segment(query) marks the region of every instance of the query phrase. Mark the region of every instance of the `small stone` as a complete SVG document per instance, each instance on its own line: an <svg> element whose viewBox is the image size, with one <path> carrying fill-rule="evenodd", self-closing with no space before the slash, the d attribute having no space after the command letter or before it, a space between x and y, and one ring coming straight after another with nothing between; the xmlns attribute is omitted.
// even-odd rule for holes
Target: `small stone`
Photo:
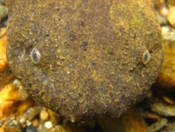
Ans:
<svg viewBox="0 0 175 132"><path fill-rule="evenodd" d="M25 116L25 118L29 120L30 121L32 121L38 114L39 116L39 114L41 107L39 106L33 106L35 107L31 107L26 111Z"/></svg>
<svg viewBox="0 0 175 132"><path fill-rule="evenodd" d="M156 113L162 116L169 117L173 116L174 118L175 114L175 106L174 105L170 105L163 103L160 101L155 103L154 103L149 106L151 106L151 110Z"/></svg>
<svg viewBox="0 0 175 132"><path fill-rule="evenodd" d="M1 21L5 18L7 17L8 13L8 8L5 6L1 4L0 5L0 21Z"/></svg>
<svg viewBox="0 0 175 132"><path fill-rule="evenodd" d="M22 124L24 124L26 121L27 120L23 117L19 119L19 122Z"/></svg>
<svg viewBox="0 0 175 132"><path fill-rule="evenodd" d="M167 16L167 19L171 25L175 27L175 6L169 6L169 12Z"/></svg>
<svg viewBox="0 0 175 132"><path fill-rule="evenodd" d="M6 118L0 120L0 132L22 132L20 125L14 116L10 116Z"/></svg>
<svg viewBox="0 0 175 132"><path fill-rule="evenodd" d="M0 119L8 116L13 113L14 113L15 109L16 109L15 104L18 100L17 93L18 95L18 91L15 86L11 83L6 85L0 90Z"/></svg>
<svg viewBox="0 0 175 132"><path fill-rule="evenodd" d="M174 29L169 26L162 26L162 34L163 40L170 41L175 41L175 36L174 38L175 34L175 29Z"/></svg>
<svg viewBox="0 0 175 132"><path fill-rule="evenodd" d="M170 97L166 96L164 96L163 99L165 102L171 105L175 104L174 103L174 102Z"/></svg>
<svg viewBox="0 0 175 132"><path fill-rule="evenodd" d="M54 126L53 125L51 121L47 121L47 123L46 121L44 125L46 129L50 129Z"/></svg>
<svg viewBox="0 0 175 132"><path fill-rule="evenodd" d="M168 123L167 127L160 132L175 132L175 122L170 122L172 123Z"/></svg>
<svg viewBox="0 0 175 132"><path fill-rule="evenodd" d="M45 121L49 119L49 115L47 111L46 110L43 110L42 112L41 110L40 117L43 121Z"/></svg>
<svg viewBox="0 0 175 132"><path fill-rule="evenodd" d="M7 67L6 50L7 40L6 34L5 36L6 32L6 29L4 28L0 30L0 72L4 71Z"/></svg>
<svg viewBox="0 0 175 132"><path fill-rule="evenodd" d="M15 79L13 82L13 83L18 89L18 93L19 101L23 101L28 99L29 97L29 96L26 91L25 91L23 87L18 79Z"/></svg>
<svg viewBox="0 0 175 132"><path fill-rule="evenodd" d="M164 118L157 121L157 122L152 125L148 127L149 132L156 132L160 130L167 125L168 120Z"/></svg>
<svg viewBox="0 0 175 132"><path fill-rule="evenodd" d="M38 127L39 123L37 118L32 121L32 125L35 127Z"/></svg>
<svg viewBox="0 0 175 132"><path fill-rule="evenodd" d="M152 119L156 119L157 120L161 118L160 116L154 113L148 112L150 111L145 111L142 115L142 117Z"/></svg>
<svg viewBox="0 0 175 132"><path fill-rule="evenodd" d="M160 8L159 11L160 15L164 17L166 17L168 15L169 11L169 9L165 6L164 6Z"/></svg>
<svg viewBox="0 0 175 132"><path fill-rule="evenodd" d="M31 122L27 120L27 122L26 120L27 126L31 126L32 123Z"/></svg>
<svg viewBox="0 0 175 132"><path fill-rule="evenodd" d="M165 41L167 42L163 42L163 45L162 43L164 50L164 57L163 66L162 64L161 69L158 76L157 83L158 84L164 87L164 88L173 89L174 89L175 83L175 75L174 73L175 69L174 64L175 66L175 61L173 61L175 58L175 41ZM171 38L170 36L172 35L169 35L170 39Z"/></svg>

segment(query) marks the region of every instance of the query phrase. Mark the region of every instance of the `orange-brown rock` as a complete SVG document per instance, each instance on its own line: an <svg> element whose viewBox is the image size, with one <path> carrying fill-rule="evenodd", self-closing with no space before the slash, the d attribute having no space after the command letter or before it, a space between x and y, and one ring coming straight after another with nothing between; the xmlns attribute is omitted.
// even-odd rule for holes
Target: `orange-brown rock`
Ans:
<svg viewBox="0 0 175 132"><path fill-rule="evenodd" d="M10 83L6 85L0 90L0 119L1 119L10 115L11 114L20 115L24 113L31 105L33 105L34 102L30 99L23 101L19 101L18 90L14 84Z"/></svg>
<svg viewBox="0 0 175 132"><path fill-rule="evenodd" d="M0 28L0 72L1 72L7 68L7 65L6 52L7 39L6 34L6 28L2 28L1 30Z"/></svg>
<svg viewBox="0 0 175 132"><path fill-rule="evenodd" d="M175 42L169 42L167 41L163 43L164 53L164 59L161 69L160 73L159 73L157 82L163 86L164 87L171 88L175 87Z"/></svg>
<svg viewBox="0 0 175 132"><path fill-rule="evenodd" d="M171 25L175 27L175 4L174 6L170 5L169 6L169 12L167 16L167 19Z"/></svg>

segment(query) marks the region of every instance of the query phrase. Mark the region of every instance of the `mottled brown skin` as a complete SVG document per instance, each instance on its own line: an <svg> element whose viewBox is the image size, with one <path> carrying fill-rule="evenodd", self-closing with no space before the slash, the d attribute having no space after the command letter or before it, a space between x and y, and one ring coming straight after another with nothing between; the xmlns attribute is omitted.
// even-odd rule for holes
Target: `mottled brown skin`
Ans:
<svg viewBox="0 0 175 132"><path fill-rule="evenodd" d="M106 116L119 116L131 106L144 98L151 85L155 82L162 59L161 36L158 23L150 5L147 0L57 0L10 0L8 4L9 8L8 44L7 51L8 62L12 71L19 79L32 98L36 101L67 117L72 119L93 118L100 118ZM41 53L42 58L40 64L36 65L31 61L30 54L34 47ZM152 59L144 66L142 59L143 54L147 49L150 53Z"/></svg>

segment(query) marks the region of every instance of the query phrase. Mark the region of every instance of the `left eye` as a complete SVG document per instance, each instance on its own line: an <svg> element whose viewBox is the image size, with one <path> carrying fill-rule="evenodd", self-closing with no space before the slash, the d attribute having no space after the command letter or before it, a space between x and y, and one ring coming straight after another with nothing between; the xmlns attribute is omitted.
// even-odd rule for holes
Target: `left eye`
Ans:
<svg viewBox="0 0 175 132"><path fill-rule="evenodd" d="M41 60L41 56L40 52L36 49L33 49L31 52L30 56L33 63L35 64L39 64Z"/></svg>
<svg viewBox="0 0 175 132"><path fill-rule="evenodd" d="M143 53L142 62L143 60L143 64L147 64L149 62L150 58L150 54L148 50L147 50Z"/></svg>

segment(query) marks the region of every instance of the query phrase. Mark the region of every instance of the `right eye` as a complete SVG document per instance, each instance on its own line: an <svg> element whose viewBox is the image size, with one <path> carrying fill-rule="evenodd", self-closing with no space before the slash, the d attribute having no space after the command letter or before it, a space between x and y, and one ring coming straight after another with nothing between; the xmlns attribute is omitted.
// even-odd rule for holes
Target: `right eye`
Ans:
<svg viewBox="0 0 175 132"><path fill-rule="evenodd" d="M33 49L31 52L30 56L33 63L35 64L39 64L41 61L41 54L40 53L37 49Z"/></svg>
<svg viewBox="0 0 175 132"><path fill-rule="evenodd" d="M146 50L143 54L142 61L145 66L149 61L150 59L150 54L148 50Z"/></svg>

